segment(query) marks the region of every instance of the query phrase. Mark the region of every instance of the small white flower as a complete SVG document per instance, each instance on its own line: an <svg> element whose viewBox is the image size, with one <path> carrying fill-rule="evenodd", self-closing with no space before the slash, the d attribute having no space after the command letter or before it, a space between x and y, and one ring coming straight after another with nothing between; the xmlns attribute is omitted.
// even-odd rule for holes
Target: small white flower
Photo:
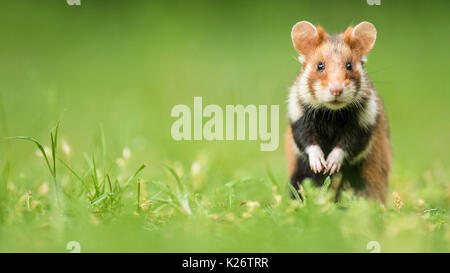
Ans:
<svg viewBox="0 0 450 273"><path fill-rule="evenodd" d="M47 157L51 156L51 151L49 147L47 146L42 147L44 148L44 151ZM35 153L37 155L35 156L42 157L43 157L41 150L37 149Z"/></svg>
<svg viewBox="0 0 450 273"><path fill-rule="evenodd" d="M198 161L197 161L193 162L193 163L191 167L191 173L194 175L198 175L200 173L201 165Z"/></svg>
<svg viewBox="0 0 450 273"><path fill-rule="evenodd" d="M246 204L249 209L248 212L250 212L254 210L255 208L259 208L260 207L260 203L257 201L247 201Z"/></svg>
<svg viewBox="0 0 450 273"><path fill-rule="evenodd" d="M117 157L116 162L119 167L123 167L127 164L125 164L125 160L122 158L118 158Z"/></svg>
<svg viewBox="0 0 450 273"><path fill-rule="evenodd" d="M278 194L274 194L274 198L277 204L280 204L282 199L282 196Z"/></svg>
<svg viewBox="0 0 450 273"><path fill-rule="evenodd" d="M48 182L47 184L46 182L42 184L38 189L38 194L44 196L45 194L46 196L49 190L49 187Z"/></svg>
<svg viewBox="0 0 450 273"><path fill-rule="evenodd" d="M128 160L130 158L131 154L131 150L127 147L126 147L123 149L122 156L124 160Z"/></svg>
<svg viewBox="0 0 450 273"><path fill-rule="evenodd" d="M425 203L425 201L421 199L419 199L418 202L418 206L422 208L424 207Z"/></svg>
<svg viewBox="0 0 450 273"><path fill-rule="evenodd" d="M64 153L67 157L69 157L71 153L71 149L67 142L68 141L63 140L62 143L62 149Z"/></svg>

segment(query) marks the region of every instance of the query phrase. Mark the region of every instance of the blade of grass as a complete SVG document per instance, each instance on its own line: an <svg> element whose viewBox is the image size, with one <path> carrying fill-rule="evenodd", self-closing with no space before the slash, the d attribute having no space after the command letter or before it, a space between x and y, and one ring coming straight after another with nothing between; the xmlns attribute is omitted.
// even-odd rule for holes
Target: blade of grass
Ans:
<svg viewBox="0 0 450 273"><path fill-rule="evenodd" d="M163 183L159 181L157 181L151 180L150 183L155 186L162 192L168 195L173 199L176 199L176 195L173 192L169 187L168 185Z"/></svg>
<svg viewBox="0 0 450 273"><path fill-rule="evenodd" d="M0 178L0 223L2 223L6 220L7 214L7 206L8 198L7 187L7 183L9 178L11 166L9 162L6 162L3 169L2 174Z"/></svg>
<svg viewBox="0 0 450 273"><path fill-rule="evenodd" d="M91 205L95 205L102 201L103 200L108 197L109 194L107 193L105 193L101 195L92 201L91 200Z"/></svg>
<svg viewBox="0 0 450 273"><path fill-rule="evenodd" d="M166 184L159 181L150 181L151 184L157 187L160 191L158 194L161 192L162 192L168 195L168 196L171 200L174 206L182 207L186 205L184 199L183 201L183 196L180 196L173 192L173 190ZM152 197L153 198L157 197L156 196ZM188 208L187 212L189 210Z"/></svg>
<svg viewBox="0 0 450 273"><path fill-rule="evenodd" d="M122 188L121 186L121 191L123 191L136 177L147 165L146 164L142 164L132 176L130 176L126 182Z"/></svg>
<svg viewBox="0 0 450 273"><path fill-rule="evenodd" d="M8 137L8 139L18 139L23 140L30 141L36 144L36 145L42 154L45 160L47 166L49 170L53 177L53 171L44 149L40 142L35 139L31 137L25 136L16 136L14 137Z"/></svg>
<svg viewBox="0 0 450 273"><path fill-rule="evenodd" d="M159 198L156 198L152 199L152 201L162 203L164 204L172 207L179 210L180 208L180 207L174 204L173 201L174 200L167 200Z"/></svg>
<svg viewBox="0 0 450 273"><path fill-rule="evenodd" d="M329 175L325 180L321 188L321 189L320 193L323 194L325 194L327 191L331 183L331 179Z"/></svg>
<svg viewBox="0 0 450 273"><path fill-rule="evenodd" d="M175 179L179 188L181 192L183 192L185 191L184 186L180 178L177 174L175 170L171 167L165 164L162 165L171 173L171 174Z"/></svg>
<svg viewBox="0 0 450 273"><path fill-rule="evenodd" d="M57 182L56 163L57 144L59 124L59 120L57 124L55 127L51 132L50 134L51 138L51 144L52 162L50 163L49 159L46 154L43 145L38 141L35 138L26 136L18 136L8 138L10 139L19 139L23 140L30 141L36 144L41 153L45 160L47 166L52 176L53 180L53 184L55 192L55 197L59 208L61 208L61 206L59 198L59 191Z"/></svg>
<svg viewBox="0 0 450 273"><path fill-rule="evenodd" d="M51 134L52 154L53 171L55 179L56 179L56 162L57 144L58 135L59 125L59 121L56 126L52 131ZM54 130L54 134L53 132Z"/></svg>
<svg viewBox="0 0 450 273"><path fill-rule="evenodd" d="M2 129L1 132L3 132L3 136L5 137L9 135L8 126L7 122L6 113L3 102L2 94L0 92L0 113L1 129ZM6 138L7 139L5 144L6 148L6 158L9 158L10 153L11 149L10 145L10 141Z"/></svg>
<svg viewBox="0 0 450 273"><path fill-rule="evenodd" d="M233 180L225 184L224 187L225 188L227 189L232 188L240 184L242 184L246 182L250 181L254 178L250 177L246 177L241 179L235 180Z"/></svg>
<svg viewBox="0 0 450 273"><path fill-rule="evenodd" d="M89 192L89 190L88 186L84 183L84 179L71 168L67 163L60 159L59 160L63 165L64 166L79 180L87 192L88 190Z"/></svg>
<svg viewBox="0 0 450 273"><path fill-rule="evenodd" d="M302 200L299 194L295 188L289 183L288 182L288 186L291 192L294 196L296 199L297 200L300 202L302 202Z"/></svg>
<svg viewBox="0 0 450 273"><path fill-rule="evenodd" d="M138 179L137 186L137 210L139 213L140 209L140 190L141 184L139 180Z"/></svg>
<svg viewBox="0 0 450 273"><path fill-rule="evenodd" d="M111 196L110 201L110 209L114 208L113 207L114 195L112 186L109 174L106 174L106 178L109 186L109 191Z"/></svg>
<svg viewBox="0 0 450 273"><path fill-rule="evenodd" d="M233 188L229 188L231 189L229 190L227 195L228 207L229 208L231 209L232 207L234 195L234 191Z"/></svg>
<svg viewBox="0 0 450 273"><path fill-rule="evenodd" d="M100 192L98 182L97 171L95 159L94 153L92 156L92 168L93 166L92 174L93 182L95 190L96 191L94 196L101 193Z"/></svg>
<svg viewBox="0 0 450 273"><path fill-rule="evenodd" d="M104 181L102 182L105 182L106 176L106 143L104 131L102 123L100 123L100 133L102 150L103 164L103 172L104 174L103 179Z"/></svg>
<svg viewBox="0 0 450 273"><path fill-rule="evenodd" d="M110 193L113 193L113 189L109 174L106 174L106 178L108 183Z"/></svg>

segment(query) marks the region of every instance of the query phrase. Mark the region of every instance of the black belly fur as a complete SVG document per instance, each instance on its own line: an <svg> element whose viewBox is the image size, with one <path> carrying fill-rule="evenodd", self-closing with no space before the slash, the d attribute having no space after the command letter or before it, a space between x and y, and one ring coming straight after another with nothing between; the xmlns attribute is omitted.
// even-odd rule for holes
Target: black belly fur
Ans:
<svg viewBox="0 0 450 273"><path fill-rule="evenodd" d="M337 146L341 148L348 154L348 159L356 156L366 148L370 140L372 134L373 128L365 128L361 126L358 121L361 109L355 106L350 106L337 110L331 110L323 108L315 108L304 106L304 115L299 119L291 124L292 132L295 142L302 153L305 154L305 148L311 145L319 145L324 153L326 158L333 148ZM310 169L307 156L297 158L297 169L291 178L291 183L297 188L297 182L301 182L306 178L311 178L319 185L323 184L326 175L320 174L316 174ZM347 161L343 163L341 171L346 179L348 179L353 187L357 189L364 187L364 181L360 174L361 164L352 165L351 167Z"/></svg>

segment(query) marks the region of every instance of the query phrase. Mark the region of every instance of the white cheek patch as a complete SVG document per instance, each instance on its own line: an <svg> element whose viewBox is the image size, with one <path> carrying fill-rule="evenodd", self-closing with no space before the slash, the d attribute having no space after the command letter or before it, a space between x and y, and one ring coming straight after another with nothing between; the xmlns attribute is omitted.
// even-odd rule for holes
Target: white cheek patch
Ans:
<svg viewBox="0 0 450 273"><path fill-rule="evenodd" d="M305 56L301 54L298 56L298 60L302 65L304 63L306 58L305 57Z"/></svg>
<svg viewBox="0 0 450 273"><path fill-rule="evenodd" d="M359 100L363 98L363 96L367 96L367 102L363 110L360 114L359 119L359 123L363 128L367 128L375 124L378 113L378 105L377 98L375 92L370 89L368 85L368 81L366 77L365 71L359 62L356 67L358 72L360 73L360 88L357 99Z"/></svg>
<svg viewBox="0 0 450 273"><path fill-rule="evenodd" d="M355 87L355 92L357 92L357 94L356 98L358 101L362 99L365 95L366 94L366 90L368 90L368 82L366 79L365 71L360 63L359 62L356 66L356 68L360 75L360 89L358 90L357 91Z"/></svg>
<svg viewBox="0 0 450 273"><path fill-rule="evenodd" d="M309 75L311 71L311 66L307 65L304 71L300 76L299 81L291 87L290 92L288 99L288 115L291 122L294 122L298 120L303 116L304 112L303 108L299 102L309 103L309 104L313 103L313 99L310 93L308 85L308 81Z"/></svg>
<svg viewBox="0 0 450 273"><path fill-rule="evenodd" d="M297 85L297 90L299 97L303 102L308 103L312 103L313 99L310 93L310 91L308 85L308 81L309 77L312 67L308 64L303 72Z"/></svg>
<svg viewBox="0 0 450 273"><path fill-rule="evenodd" d="M311 65L306 65L305 69L301 75L299 81L291 87L289 96L288 101L288 114L292 123L298 120L303 116L304 112L302 106L300 105L300 101L307 103L312 103L313 98L312 97L308 85L308 80L311 70Z"/></svg>
<svg viewBox="0 0 450 273"><path fill-rule="evenodd" d="M303 115L303 109L301 105L300 104L299 99L297 93L297 88L298 87L295 86L291 87L291 88L288 100L288 115L291 122L294 122L300 119Z"/></svg>
<svg viewBox="0 0 450 273"><path fill-rule="evenodd" d="M313 87L314 88L316 97L319 102L327 102L333 99L333 97L329 91L328 88L323 88L320 80L318 80L314 82Z"/></svg>
<svg viewBox="0 0 450 273"><path fill-rule="evenodd" d="M359 123L363 128L367 128L375 124L378 113L378 107L377 98L374 91L370 91L370 95L366 104L363 111L360 114L359 119Z"/></svg>
<svg viewBox="0 0 450 273"><path fill-rule="evenodd" d="M360 77L360 90L367 90L368 86L368 81L366 79L365 72L361 64L359 62L356 66L358 73L359 71Z"/></svg>

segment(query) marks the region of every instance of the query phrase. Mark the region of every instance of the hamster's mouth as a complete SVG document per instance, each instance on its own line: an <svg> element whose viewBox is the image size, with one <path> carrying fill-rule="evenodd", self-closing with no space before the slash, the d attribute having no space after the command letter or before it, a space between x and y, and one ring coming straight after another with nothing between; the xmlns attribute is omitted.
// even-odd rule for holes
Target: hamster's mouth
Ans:
<svg viewBox="0 0 450 273"><path fill-rule="evenodd" d="M343 104L343 102L336 100L329 102L333 105L338 105Z"/></svg>
<svg viewBox="0 0 450 273"><path fill-rule="evenodd" d="M346 102L340 100L334 99L334 100L327 102L328 107L332 109L338 109L342 108L346 106Z"/></svg>
<svg viewBox="0 0 450 273"><path fill-rule="evenodd" d="M328 102L330 104L336 106L342 105L346 104L346 102L342 100L340 100L337 98L335 98L335 99Z"/></svg>

